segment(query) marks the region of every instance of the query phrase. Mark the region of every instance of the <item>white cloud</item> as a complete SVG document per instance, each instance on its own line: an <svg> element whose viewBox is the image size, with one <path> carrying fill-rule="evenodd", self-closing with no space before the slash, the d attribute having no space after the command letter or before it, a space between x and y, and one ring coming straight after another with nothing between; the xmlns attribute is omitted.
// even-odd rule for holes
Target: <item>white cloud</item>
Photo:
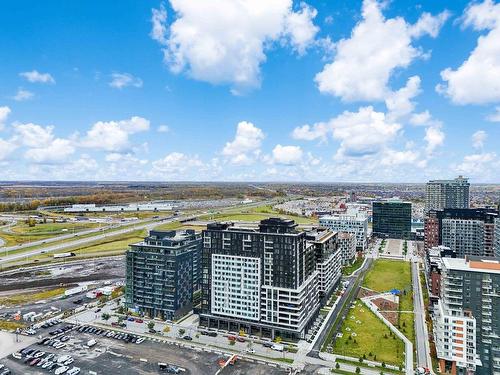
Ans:
<svg viewBox="0 0 500 375"><path fill-rule="evenodd" d="M164 60L174 74L186 71L194 79L216 84L230 84L233 88L233 92L238 93L242 90L258 87L260 83L260 66L266 59L266 51L277 43L288 44L300 54L304 52L309 45L313 44L318 28L311 23L316 14L314 9L303 3L299 11L293 12L293 0L275 0L270 2L263 0L227 0L209 1L187 0L171 0L171 5L177 17L168 28L166 22L166 12L164 8L153 10L151 37L162 45Z"/></svg>
<svg viewBox="0 0 500 375"><path fill-rule="evenodd" d="M54 139L54 133L53 135L54 126L46 126L44 127L40 125L32 123L28 123L26 124L14 124L14 129L15 133L14 140L19 144L29 147L34 148L45 147L49 146Z"/></svg>
<svg viewBox="0 0 500 375"><path fill-rule="evenodd" d="M477 149L482 149L487 138L487 134L486 132L482 130L478 130L472 135L472 139L473 147Z"/></svg>
<svg viewBox="0 0 500 375"><path fill-rule="evenodd" d="M235 137L233 141L227 142L222 151L223 155L230 158L230 162L234 164L249 164L253 161L252 158L249 154L256 155L260 152L261 143L264 138L264 134L261 129L260 129L250 122L243 121L238 123Z"/></svg>
<svg viewBox="0 0 500 375"><path fill-rule="evenodd" d="M27 150L24 155L26 159L33 162L43 164L62 163L67 162L69 156L70 156L75 152L75 148L70 140L66 139L56 138L44 147L32 148Z"/></svg>
<svg viewBox="0 0 500 375"><path fill-rule="evenodd" d="M9 141L4 140L0 138L0 161L4 160L7 156L13 152L17 147L15 144Z"/></svg>
<svg viewBox="0 0 500 375"><path fill-rule="evenodd" d="M415 103L411 100L421 92L420 87L420 83L421 81L419 76L411 76L408 80L406 85L397 91L393 92L389 94L385 101L388 112L387 116L391 121L395 121L412 113L415 107Z"/></svg>
<svg viewBox="0 0 500 375"><path fill-rule="evenodd" d="M171 130L170 129L168 125L160 125L157 129L158 132L163 133L167 133Z"/></svg>
<svg viewBox="0 0 500 375"><path fill-rule="evenodd" d="M112 80L109 82L109 86L113 87L114 88L121 89L125 87L136 87L138 88L143 86L143 81L139 78L134 76L129 73L112 73L111 76Z"/></svg>
<svg viewBox="0 0 500 375"><path fill-rule="evenodd" d="M36 70L32 70L32 71L19 73L19 75L28 81L32 83L45 83L54 84L55 82L54 78L48 73L41 73Z"/></svg>
<svg viewBox="0 0 500 375"><path fill-rule="evenodd" d="M482 35L478 38L477 45L466 60L455 70L448 68L441 72L441 76L444 82L436 87L439 92L445 94L456 104L482 104L500 101L500 4L496 4L490 0L486 0L481 3L472 3L466 10L463 19L463 27L470 27L478 31L488 31L487 35Z"/></svg>
<svg viewBox="0 0 500 375"><path fill-rule="evenodd" d="M480 181L490 181L498 178L498 171L500 167L500 162L497 157L496 153L492 152L490 153L481 153L466 155L463 160L455 169L457 173L466 175Z"/></svg>
<svg viewBox="0 0 500 375"><path fill-rule="evenodd" d="M32 99L34 97L34 93L31 92L22 88L18 88L18 89L17 93L11 98L17 101L24 101Z"/></svg>
<svg viewBox="0 0 500 375"><path fill-rule="evenodd" d="M495 112L487 116L487 120L493 122L500 122L500 106L496 106L498 107L495 107Z"/></svg>
<svg viewBox="0 0 500 375"><path fill-rule="evenodd" d="M321 92L341 97L343 101L369 100L384 100L390 93L388 82L395 69L408 67L414 59L425 56L420 49L412 45L413 40L425 34L435 37L440 27L446 18L446 12L434 17L425 12L414 26L410 24L400 17L385 19L382 13L383 4L375 0L364 0L362 8L362 19L354 28L350 38L341 40L336 44L337 52L333 61L325 66L322 72L316 75L315 80Z"/></svg>
<svg viewBox="0 0 500 375"><path fill-rule="evenodd" d="M301 148L297 146L283 146L279 144L275 146L272 152L272 161L277 164L290 165L294 165L300 163L302 160L303 152Z"/></svg>
<svg viewBox="0 0 500 375"><path fill-rule="evenodd" d="M385 149L382 154L380 160L381 164L387 166L391 166L407 164L418 164L419 159L421 154L413 150L408 150L400 151L389 149Z"/></svg>
<svg viewBox="0 0 500 375"><path fill-rule="evenodd" d="M173 152L160 159L152 162L155 171L160 172L164 175L170 176L173 175L181 179L183 178L182 174L192 168L196 169L203 166L203 164L200 159L196 156L189 156L182 153L177 152ZM197 173L192 173L195 175Z"/></svg>
<svg viewBox="0 0 500 375"><path fill-rule="evenodd" d="M443 131L439 128L437 127L431 126L427 128L426 128L424 140L428 143L426 149L427 153L431 154L435 149L443 144L445 139L445 135Z"/></svg>
<svg viewBox="0 0 500 375"><path fill-rule="evenodd" d="M346 111L330 121L333 131L333 137L340 141L340 147L337 153L337 157L349 156L352 157L358 157L379 152L384 146L394 140L401 128L401 124L388 122L384 113L374 111L373 107L369 106L359 108L358 112L352 112Z"/></svg>
<svg viewBox="0 0 500 375"><path fill-rule="evenodd" d="M314 140L319 139L323 142L327 140L327 134L329 133L330 129L329 125L323 122L319 122L312 125L312 126L307 124L302 126L297 127L293 130L292 134L292 138L299 140L303 140L310 141Z"/></svg>
<svg viewBox="0 0 500 375"><path fill-rule="evenodd" d="M150 124L149 120L138 116L134 116L129 119L118 121L110 121L106 122L100 121L94 124L90 130L88 130L86 135L81 142L82 147L86 147L100 149L108 151L122 151L130 147L129 135L148 130Z"/></svg>
<svg viewBox="0 0 500 375"><path fill-rule="evenodd" d="M8 117L11 112L10 108L7 106L3 106L1 107L0 108L0 131L3 130L5 123Z"/></svg>

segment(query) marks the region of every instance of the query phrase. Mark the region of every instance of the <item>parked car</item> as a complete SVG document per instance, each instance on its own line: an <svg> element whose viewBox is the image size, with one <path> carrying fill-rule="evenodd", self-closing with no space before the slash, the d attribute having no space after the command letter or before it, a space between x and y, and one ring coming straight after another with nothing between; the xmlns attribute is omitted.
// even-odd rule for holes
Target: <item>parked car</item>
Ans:
<svg viewBox="0 0 500 375"><path fill-rule="evenodd" d="M144 322L143 319L136 318L135 321L137 323L143 323Z"/></svg>
<svg viewBox="0 0 500 375"><path fill-rule="evenodd" d="M67 373L69 375L75 375L79 374L81 370L80 369L79 367L74 367L70 369Z"/></svg>
<svg viewBox="0 0 500 375"><path fill-rule="evenodd" d="M136 341L136 344L141 344L145 339L143 337L139 337Z"/></svg>
<svg viewBox="0 0 500 375"><path fill-rule="evenodd" d="M136 320L132 317L128 317L127 320L131 322L134 322Z"/></svg>
<svg viewBox="0 0 500 375"><path fill-rule="evenodd" d="M66 366L60 366L62 367L57 368L54 373L55 375L59 375L64 373L70 368Z"/></svg>
<svg viewBox="0 0 500 375"><path fill-rule="evenodd" d="M236 339L236 337L231 335L232 336L228 336L228 340L233 341L237 340Z"/></svg>
<svg viewBox="0 0 500 375"><path fill-rule="evenodd" d="M245 342L245 339L242 337L239 336L235 339L239 342Z"/></svg>
<svg viewBox="0 0 500 375"><path fill-rule="evenodd" d="M18 360L20 360L22 358L22 354L19 352L14 352L16 353L12 353L12 357Z"/></svg>

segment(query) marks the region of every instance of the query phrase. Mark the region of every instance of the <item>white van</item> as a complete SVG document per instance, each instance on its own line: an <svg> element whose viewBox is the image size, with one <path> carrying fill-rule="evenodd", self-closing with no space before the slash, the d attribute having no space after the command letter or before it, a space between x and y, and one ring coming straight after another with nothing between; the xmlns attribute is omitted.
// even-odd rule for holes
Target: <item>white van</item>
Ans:
<svg viewBox="0 0 500 375"><path fill-rule="evenodd" d="M73 358L69 355L64 355L60 357L57 360L58 363L63 363L70 359L71 358Z"/></svg>
<svg viewBox="0 0 500 375"><path fill-rule="evenodd" d="M271 348L271 349L282 352L284 351L284 345L278 344L273 344Z"/></svg>
<svg viewBox="0 0 500 375"><path fill-rule="evenodd" d="M87 344L87 345L89 348L92 347L97 344L96 340L92 339L88 341Z"/></svg>

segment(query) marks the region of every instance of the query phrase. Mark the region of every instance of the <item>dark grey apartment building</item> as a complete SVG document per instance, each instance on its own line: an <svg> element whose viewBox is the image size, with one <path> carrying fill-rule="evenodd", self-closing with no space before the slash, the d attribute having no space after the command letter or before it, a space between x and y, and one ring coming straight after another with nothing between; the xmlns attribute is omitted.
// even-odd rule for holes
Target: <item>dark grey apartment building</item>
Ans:
<svg viewBox="0 0 500 375"><path fill-rule="evenodd" d="M411 239L411 222L412 210L411 203L402 201L398 199L390 199L373 202L372 210L373 224L372 230L374 236L386 238L407 239Z"/></svg>
<svg viewBox="0 0 500 375"><path fill-rule="evenodd" d="M426 212L433 210L442 210L448 208L453 208L464 209L469 208L469 193L470 185L467 178L460 176L452 180L431 180L426 185L426 195L425 208Z"/></svg>
<svg viewBox="0 0 500 375"><path fill-rule="evenodd" d="M435 342L441 373L486 375L495 374L500 374L500 258L466 256L466 258L443 258L442 262L440 299L434 307L433 317Z"/></svg>
<svg viewBox="0 0 500 375"><path fill-rule="evenodd" d="M159 317L163 319L172 319L183 315L193 307L193 296L201 287L201 252L202 242L200 234L196 234L194 230L187 230L183 231L150 231L149 235L140 243L132 244L126 255L126 292L125 296L126 306L150 317Z"/></svg>
<svg viewBox="0 0 500 375"><path fill-rule="evenodd" d="M339 255L334 249L335 236L328 232L311 235L308 243L306 232L298 231L294 221L275 218L260 221L258 228L238 227L230 223L219 223L209 224L203 232L203 262L202 301L200 313L200 325L237 332L243 330L249 334L273 337L303 338L320 308L319 270L316 263L322 263L325 269L338 268L322 278L324 288L322 293L328 293L331 289L331 283L337 282L340 275Z"/></svg>

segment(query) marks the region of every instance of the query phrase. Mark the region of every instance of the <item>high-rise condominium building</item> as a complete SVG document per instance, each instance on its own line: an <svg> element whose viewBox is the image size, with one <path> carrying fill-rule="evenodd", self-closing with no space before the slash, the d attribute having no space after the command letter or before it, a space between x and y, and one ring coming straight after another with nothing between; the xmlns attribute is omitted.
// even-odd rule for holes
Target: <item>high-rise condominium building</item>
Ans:
<svg viewBox="0 0 500 375"><path fill-rule="evenodd" d="M410 202L405 202L398 199L390 199L386 200L373 202L373 206L372 210L373 214L373 235L380 237L394 238L399 239L409 239L411 236L411 219L412 211Z"/></svg>
<svg viewBox="0 0 500 375"><path fill-rule="evenodd" d="M358 209L352 208L343 214L323 216L319 218L319 225L325 227L337 232L345 232L352 233L355 237L357 250L365 250L367 246L368 234L368 218L366 214Z"/></svg>
<svg viewBox="0 0 500 375"><path fill-rule="evenodd" d="M196 234L194 230L184 231L150 231L149 235L140 243L130 245L130 249L126 255L126 306L150 317L159 317L163 319L172 319L180 316L192 309L193 294L201 289L201 253L202 243L200 234Z"/></svg>
<svg viewBox="0 0 500 375"><path fill-rule="evenodd" d="M443 245L448 247L454 251L458 257L465 257L466 255L485 256L495 256L495 242L498 238L495 232L500 231L495 225L498 221L498 211L491 209L445 209L441 211L430 211L426 219L425 226L425 247L427 250L438 245Z"/></svg>
<svg viewBox="0 0 500 375"><path fill-rule="evenodd" d="M324 295L332 289L332 284L338 280L340 267L337 251L334 249L336 236L324 230L323 235L308 235L304 232L298 231L293 220L271 218L261 221L258 229L238 227L232 224L222 223L209 224L203 234L203 266L202 303L200 312L200 325L237 332L242 330L250 334L274 338L278 336L283 337L304 338L307 330L320 308L321 290Z"/></svg>
<svg viewBox="0 0 500 375"><path fill-rule="evenodd" d="M442 373L461 374L467 374L474 373L480 375L500 374L500 258L484 258L471 256L464 259L456 258L442 258L442 264L441 297L434 308L434 332L437 354Z"/></svg>
<svg viewBox="0 0 500 375"><path fill-rule="evenodd" d="M500 217L498 218L496 218L494 224L494 253L495 257L500 257Z"/></svg>
<svg viewBox="0 0 500 375"><path fill-rule="evenodd" d="M469 191L470 185L467 178L460 176L458 178L451 180L431 180L426 185L426 199L425 206L426 212L433 210L442 210L446 208L469 208Z"/></svg>

